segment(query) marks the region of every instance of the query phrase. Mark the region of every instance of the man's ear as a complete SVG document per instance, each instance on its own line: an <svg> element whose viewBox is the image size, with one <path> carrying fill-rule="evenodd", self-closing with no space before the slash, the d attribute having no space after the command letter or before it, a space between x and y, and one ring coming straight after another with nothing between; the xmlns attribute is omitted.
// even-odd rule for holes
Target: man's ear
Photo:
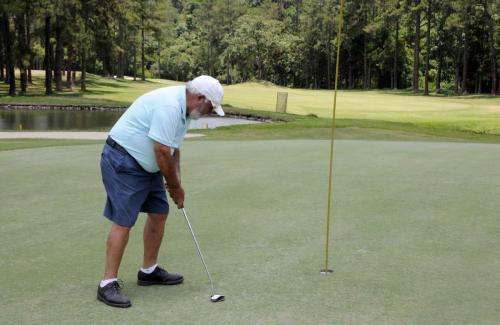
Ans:
<svg viewBox="0 0 500 325"><path fill-rule="evenodd" d="M206 98L205 95L198 95L198 98L197 99L201 102L203 103L204 102Z"/></svg>

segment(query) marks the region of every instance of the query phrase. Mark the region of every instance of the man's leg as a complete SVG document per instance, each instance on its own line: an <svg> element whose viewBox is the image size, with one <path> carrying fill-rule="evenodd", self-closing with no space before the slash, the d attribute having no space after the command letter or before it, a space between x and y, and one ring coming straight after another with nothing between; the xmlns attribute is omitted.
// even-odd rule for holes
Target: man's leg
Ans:
<svg viewBox="0 0 500 325"><path fill-rule="evenodd" d="M120 266L123 254L128 241L129 236L130 228L126 227L113 223L107 239L106 266L105 267L104 280L108 279L117 278L119 266Z"/></svg>
<svg viewBox="0 0 500 325"><path fill-rule="evenodd" d="M183 276L180 274L168 272L157 264L158 255L164 233L164 229L167 215L163 214L159 214L149 213L144 229L144 255L143 266L138 273L138 285L144 286L155 285L173 285L183 283Z"/></svg>
<svg viewBox="0 0 500 325"><path fill-rule="evenodd" d="M97 294L97 299L110 306L126 308L132 306L129 298L121 293L121 287L117 280L118 271L126 245L128 241L130 229L126 227L113 223L108 236L107 243L106 260L104 277L98 287Z"/></svg>
<svg viewBox="0 0 500 325"><path fill-rule="evenodd" d="M158 255L164 233L165 223L166 223L167 215L162 214L158 214L148 213L148 217L145 224L143 237L144 243L144 253L143 268L148 268L156 264L157 262Z"/></svg>

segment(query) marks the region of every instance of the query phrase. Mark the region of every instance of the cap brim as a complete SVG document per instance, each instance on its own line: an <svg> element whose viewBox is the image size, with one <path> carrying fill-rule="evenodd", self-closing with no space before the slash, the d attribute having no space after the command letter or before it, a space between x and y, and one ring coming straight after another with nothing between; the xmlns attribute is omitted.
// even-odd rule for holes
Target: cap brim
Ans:
<svg viewBox="0 0 500 325"><path fill-rule="evenodd" d="M217 115L221 116L225 116L225 114L223 110L221 105L216 106L213 110Z"/></svg>

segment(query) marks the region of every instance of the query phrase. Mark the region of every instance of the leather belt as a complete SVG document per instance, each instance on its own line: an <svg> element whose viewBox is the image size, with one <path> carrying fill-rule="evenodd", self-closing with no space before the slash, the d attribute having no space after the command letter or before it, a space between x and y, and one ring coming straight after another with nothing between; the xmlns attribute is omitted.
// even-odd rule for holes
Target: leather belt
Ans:
<svg viewBox="0 0 500 325"><path fill-rule="evenodd" d="M125 148L124 148L115 141L110 137L109 136L106 140L106 144L107 144L117 150L123 152L123 153L128 154L128 153Z"/></svg>

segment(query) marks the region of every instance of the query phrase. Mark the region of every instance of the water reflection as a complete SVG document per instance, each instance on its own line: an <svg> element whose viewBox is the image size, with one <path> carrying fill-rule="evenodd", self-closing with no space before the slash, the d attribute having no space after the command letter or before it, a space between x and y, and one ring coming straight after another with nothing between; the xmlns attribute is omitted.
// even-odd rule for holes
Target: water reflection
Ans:
<svg viewBox="0 0 500 325"><path fill-rule="evenodd" d="M106 131L110 129L119 118L123 112L113 111L88 111L54 110L22 110L0 109L0 130L29 130L36 131L59 130L89 130ZM191 121L189 129L199 129L214 128L227 125L248 124L261 123L261 122L229 117L222 118L214 117L205 117Z"/></svg>
<svg viewBox="0 0 500 325"><path fill-rule="evenodd" d="M111 111L85 111L51 110L16 110L0 109L0 130L17 130L21 128L24 130L69 130L73 129L84 130L107 130L116 122L123 112Z"/></svg>

